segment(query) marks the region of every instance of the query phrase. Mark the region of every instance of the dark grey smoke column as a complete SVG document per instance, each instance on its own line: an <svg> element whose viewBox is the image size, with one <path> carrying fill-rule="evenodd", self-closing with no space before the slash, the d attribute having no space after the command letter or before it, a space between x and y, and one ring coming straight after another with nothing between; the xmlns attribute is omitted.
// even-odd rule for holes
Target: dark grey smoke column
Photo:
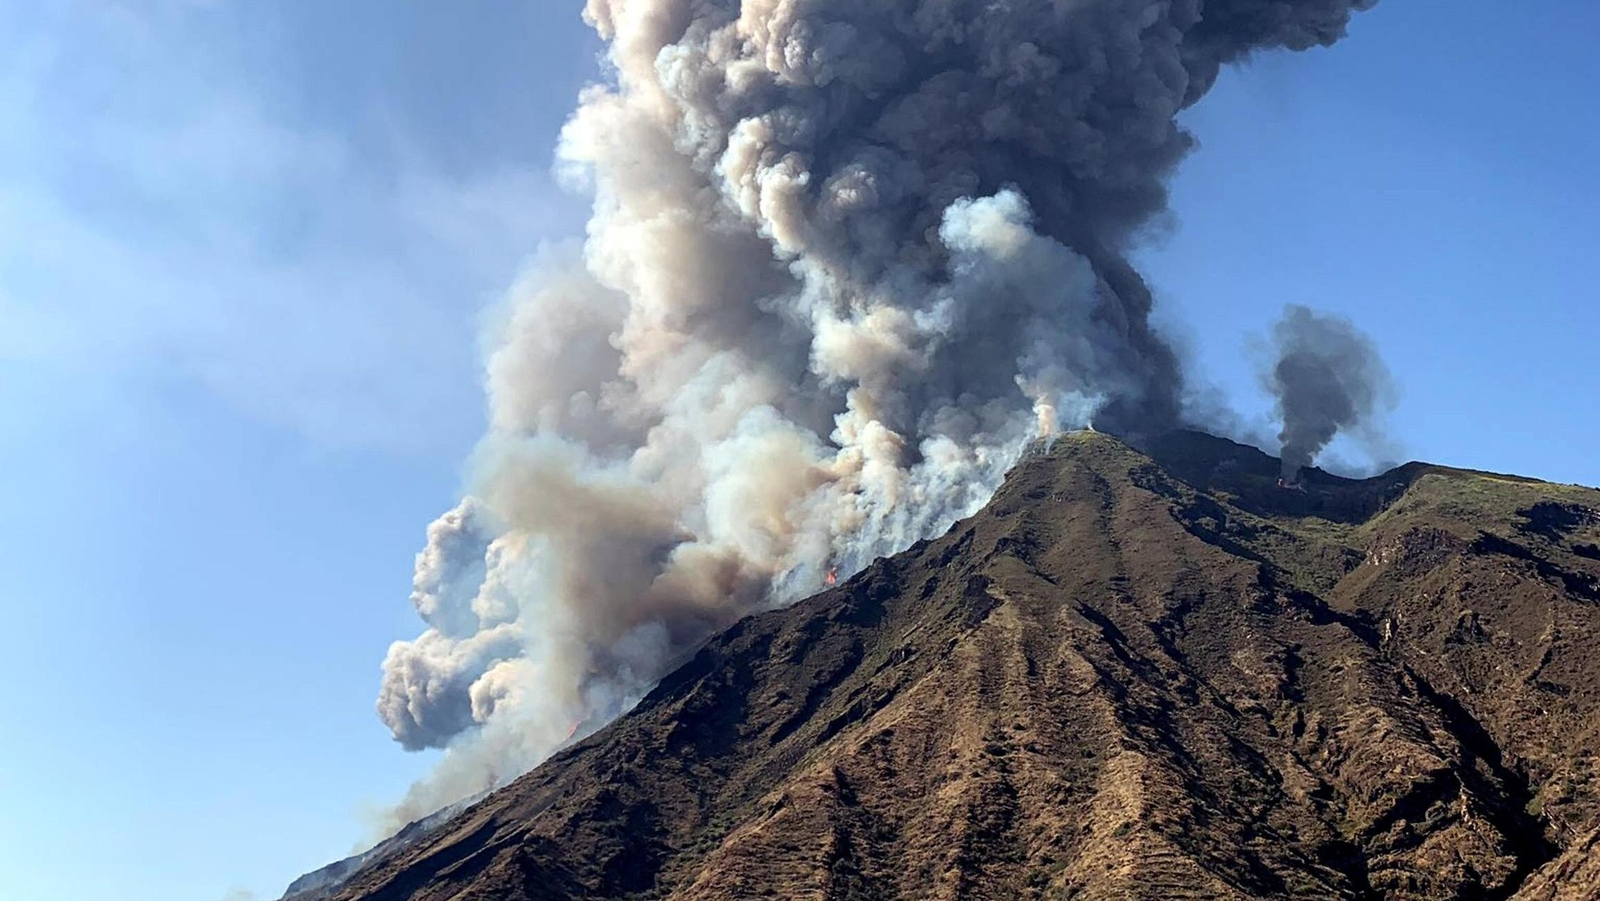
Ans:
<svg viewBox="0 0 1600 901"><path fill-rule="evenodd" d="M1296 482L1302 469L1312 464L1318 454L1341 430L1370 427L1380 404L1390 394L1391 378L1371 340L1346 319L1318 314L1305 307L1292 304L1273 331L1276 360L1265 381L1277 400L1277 409L1283 423L1282 440L1283 477L1290 483Z"/></svg>

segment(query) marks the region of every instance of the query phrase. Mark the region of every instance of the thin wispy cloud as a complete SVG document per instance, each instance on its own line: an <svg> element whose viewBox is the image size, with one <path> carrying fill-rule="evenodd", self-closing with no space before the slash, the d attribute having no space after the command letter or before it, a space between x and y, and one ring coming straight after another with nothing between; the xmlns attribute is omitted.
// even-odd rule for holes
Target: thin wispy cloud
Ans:
<svg viewBox="0 0 1600 901"><path fill-rule="evenodd" d="M319 442L418 449L451 434L470 435L478 418L473 310L509 284L521 260L544 238L570 231L576 203L558 192L540 165L439 166L403 129L388 127L380 138L329 128L298 114L298 97L270 89L229 58L250 51L200 3L167 3L144 7L52 4L0 13L0 127L8 137L0 168L0 354L6 365L49 367L63 378L114 378L133 369L194 381L250 414L292 428Z"/></svg>

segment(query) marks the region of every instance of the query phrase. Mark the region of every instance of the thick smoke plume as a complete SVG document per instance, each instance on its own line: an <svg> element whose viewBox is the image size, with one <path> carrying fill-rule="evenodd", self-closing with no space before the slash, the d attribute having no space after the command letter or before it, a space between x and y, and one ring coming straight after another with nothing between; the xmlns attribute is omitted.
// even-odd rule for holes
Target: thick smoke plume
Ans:
<svg viewBox="0 0 1600 901"><path fill-rule="evenodd" d="M402 817L489 787L538 761L580 724L597 725L624 708L710 633L747 614L814 591L833 567L846 574L979 508L1030 439L1087 422L1133 436L1175 424L1182 384L1173 352L1150 328L1151 294L1124 254L1166 202L1165 180L1195 143L1174 118L1210 89L1222 66L1265 48L1304 49L1337 41L1360 0L589 0L585 16L610 44L611 84L586 91L560 143L561 172L595 199L583 247L547 255L515 291L495 332L487 369L492 425L476 461L470 498L432 526L412 597L428 631L388 653L378 711L406 748L450 747L440 774L417 789Z"/></svg>
<svg viewBox="0 0 1600 901"><path fill-rule="evenodd" d="M1341 431L1354 431L1359 439L1374 440L1375 416L1392 396L1392 380L1372 341L1346 319L1318 314L1303 306L1290 305L1272 332L1276 358L1265 380L1275 399L1283 426L1280 436L1284 479L1290 483L1297 482L1300 474Z"/></svg>

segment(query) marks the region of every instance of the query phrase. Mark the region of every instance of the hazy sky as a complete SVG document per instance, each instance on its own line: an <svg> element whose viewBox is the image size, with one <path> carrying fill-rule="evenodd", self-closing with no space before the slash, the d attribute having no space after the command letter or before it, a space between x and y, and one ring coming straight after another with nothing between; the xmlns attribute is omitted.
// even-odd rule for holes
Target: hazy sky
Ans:
<svg viewBox="0 0 1600 901"><path fill-rule="evenodd" d="M406 594L425 524L454 501L461 464L481 425L475 342L478 318L540 242L581 233L583 204L556 190L547 171L554 138L576 89L600 71L574 2L487 0L248 4L226 0L0 0L0 593L9 677L0 682L0 897L8 901L219 901L237 890L275 899L290 878L342 855L369 835L368 812L396 798L431 759L402 753L371 711L383 649L417 630ZM1144 255L1169 323L1205 375L1249 418L1264 413L1250 345L1291 301L1349 315L1376 338L1405 392L1392 424L1399 455L1600 485L1600 351L1592 268L1600 194L1599 7L1588 0L1384 0L1335 51L1264 58L1227 80L1188 118L1204 145L1178 179L1172 223Z"/></svg>

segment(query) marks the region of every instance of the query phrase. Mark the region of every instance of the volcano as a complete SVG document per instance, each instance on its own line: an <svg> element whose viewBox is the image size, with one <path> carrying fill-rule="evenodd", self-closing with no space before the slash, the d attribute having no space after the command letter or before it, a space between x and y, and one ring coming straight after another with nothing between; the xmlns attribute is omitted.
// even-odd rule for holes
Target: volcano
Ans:
<svg viewBox="0 0 1600 901"><path fill-rule="evenodd" d="M1195 432L1176 432L1139 449L1106 434L1081 431L1028 455L981 513L790 608L748 618L710 641L625 717L315 897L350 901L546 901L561 899L1278 899L1590 899L1600 894L1600 514L1600 491L1417 463L1362 481L1306 470L1301 492L1280 489L1281 462L1253 449Z"/></svg>

